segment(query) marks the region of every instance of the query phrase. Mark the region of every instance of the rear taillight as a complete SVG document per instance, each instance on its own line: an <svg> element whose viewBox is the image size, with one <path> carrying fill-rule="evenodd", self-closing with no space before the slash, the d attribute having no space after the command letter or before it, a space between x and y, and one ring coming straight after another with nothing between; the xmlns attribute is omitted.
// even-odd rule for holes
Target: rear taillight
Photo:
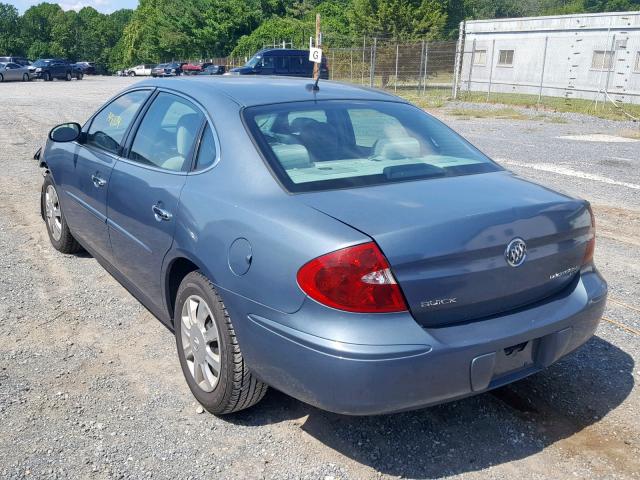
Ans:
<svg viewBox="0 0 640 480"><path fill-rule="evenodd" d="M297 276L298 284L305 293L315 300L330 307L351 312L370 313L384 313L406 311L407 307L401 291L390 269L388 262L375 243L370 242L335 251L312 260L299 269Z"/></svg>
<svg viewBox="0 0 640 480"><path fill-rule="evenodd" d="M582 261L582 265L584 266L592 263L594 255L595 247L596 234L595 223L595 218L591 206L588 206L588 210L591 218L591 227L589 231L591 237L587 244L584 256Z"/></svg>

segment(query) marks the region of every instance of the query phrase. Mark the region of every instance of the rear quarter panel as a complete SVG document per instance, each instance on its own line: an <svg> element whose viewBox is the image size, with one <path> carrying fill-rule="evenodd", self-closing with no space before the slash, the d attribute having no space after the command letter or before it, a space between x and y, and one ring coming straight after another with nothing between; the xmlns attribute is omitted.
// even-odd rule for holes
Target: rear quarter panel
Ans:
<svg viewBox="0 0 640 480"><path fill-rule="evenodd" d="M239 105L219 98L208 107L219 138L221 154L219 162L213 167L200 173L190 174L182 193L174 245L165 262L166 267L177 257L185 257L193 260L218 287L282 312L293 312L299 309L306 297L297 284L296 275L299 268L314 257L343 247L370 240L367 236L295 200L280 187L271 175L248 135L240 118ZM250 245L251 262L248 271L241 276L232 272L229 263L229 250L235 239L246 239Z"/></svg>

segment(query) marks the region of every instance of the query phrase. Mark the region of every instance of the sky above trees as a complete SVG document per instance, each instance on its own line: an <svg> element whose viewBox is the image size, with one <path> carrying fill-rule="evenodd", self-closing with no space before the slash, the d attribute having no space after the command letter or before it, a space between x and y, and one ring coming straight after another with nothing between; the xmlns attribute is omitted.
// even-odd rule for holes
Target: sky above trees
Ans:
<svg viewBox="0 0 640 480"><path fill-rule="evenodd" d="M110 13L116 10L125 8L128 9L135 9L138 4L138 0L67 0L60 2L52 2L59 4L63 10L74 10L78 11L84 7L91 7L102 13ZM25 12L30 7L38 4L42 2L42 0L10 0L5 2L16 7L21 14Z"/></svg>

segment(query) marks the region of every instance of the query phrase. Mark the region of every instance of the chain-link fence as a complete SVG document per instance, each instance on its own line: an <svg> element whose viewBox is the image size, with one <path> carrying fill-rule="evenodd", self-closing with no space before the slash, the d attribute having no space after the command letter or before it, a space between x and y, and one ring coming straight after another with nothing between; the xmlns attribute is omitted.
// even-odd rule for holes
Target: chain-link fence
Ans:
<svg viewBox="0 0 640 480"><path fill-rule="evenodd" d="M640 28L633 25L630 15L610 14L620 16L618 27L612 19L608 25L596 16L541 17L522 20L512 19L461 23L461 37L456 41L398 40L380 37L352 39L326 36L323 41L323 52L328 66L330 79L393 91L412 99L416 96L427 97L421 104L440 104L450 98L474 101L493 101L526 105L546 104L552 108L590 112L600 104L618 110L623 106L633 105L631 118L637 118L640 113L640 95ZM299 39L275 39L264 48L308 48L308 32L302 32ZM248 60L248 56L207 59L230 69L243 64Z"/></svg>
<svg viewBox="0 0 640 480"><path fill-rule="evenodd" d="M410 90L420 93L433 89L446 90L450 92L453 85L456 50L456 42L430 42L426 41L410 42L397 42L373 38L364 40L359 47L327 49L326 56L331 79L349 82L374 87L395 90Z"/></svg>
<svg viewBox="0 0 640 480"><path fill-rule="evenodd" d="M357 46L333 48L327 44L323 45L323 52L327 62L330 79L400 92L407 92L425 95L438 95L444 98L451 96L453 85L456 60L456 42L452 41L435 42L423 40L401 42L387 39L365 37L359 40ZM227 57L221 58L204 59L208 62L224 65L229 69L244 64L248 58ZM304 48L289 42L274 43L275 48L292 47Z"/></svg>

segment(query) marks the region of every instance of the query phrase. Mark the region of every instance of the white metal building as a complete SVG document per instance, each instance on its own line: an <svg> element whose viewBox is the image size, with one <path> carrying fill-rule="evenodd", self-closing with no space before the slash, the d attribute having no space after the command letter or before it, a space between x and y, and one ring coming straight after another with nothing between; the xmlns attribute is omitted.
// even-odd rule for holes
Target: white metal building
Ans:
<svg viewBox="0 0 640 480"><path fill-rule="evenodd" d="M461 23L461 33L464 37L464 48L458 84L459 91L473 91L528 94L604 100L640 104L640 12L625 12L470 21Z"/></svg>

